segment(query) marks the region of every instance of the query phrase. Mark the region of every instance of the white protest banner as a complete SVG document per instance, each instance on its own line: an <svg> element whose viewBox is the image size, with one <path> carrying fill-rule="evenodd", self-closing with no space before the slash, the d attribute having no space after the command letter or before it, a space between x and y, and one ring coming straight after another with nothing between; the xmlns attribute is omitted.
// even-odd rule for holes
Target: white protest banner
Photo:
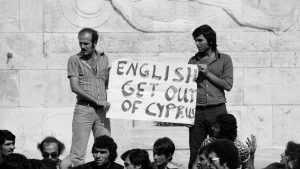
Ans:
<svg viewBox="0 0 300 169"><path fill-rule="evenodd" d="M112 62L109 80L108 100L111 105L106 117L113 118L138 120L168 122L187 124L193 124L194 120L196 103L197 86L194 80L197 76L198 70L196 65L182 64L171 64L152 62L135 61L124 59Z"/></svg>

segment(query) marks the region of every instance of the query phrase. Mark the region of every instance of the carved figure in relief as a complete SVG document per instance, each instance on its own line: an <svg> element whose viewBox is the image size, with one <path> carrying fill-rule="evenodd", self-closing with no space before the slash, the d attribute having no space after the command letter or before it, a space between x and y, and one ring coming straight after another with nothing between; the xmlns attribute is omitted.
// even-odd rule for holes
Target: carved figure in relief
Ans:
<svg viewBox="0 0 300 169"><path fill-rule="evenodd" d="M298 8L293 8L288 14L277 16L273 16L266 13L260 10L242 2L242 0L169 0L172 1L185 1L196 2L207 5L218 7L225 11L228 15L240 25L259 29L268 30L274 32L275 34L279 34L286 31L292 26L296 23L299 15L299 11Z"/></svg>

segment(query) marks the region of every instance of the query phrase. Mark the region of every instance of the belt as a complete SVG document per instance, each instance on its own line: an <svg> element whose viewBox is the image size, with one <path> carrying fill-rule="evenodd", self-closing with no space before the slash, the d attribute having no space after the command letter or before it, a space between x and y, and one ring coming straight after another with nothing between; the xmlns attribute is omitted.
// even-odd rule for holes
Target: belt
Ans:
<svg viewBox="0 0 300 169"><path fill-rule="evenodd" d="M93 103L86 101L77 101L77 103L75 104L80 105L90 107L96 108L97 106Z"/></svg>
<svg viewBox="0 0 300 169"><path fill-rule="evenodd" d="M203 110L211 108L220 107L218 106L223 106L226 104L224 103L220 103L222 104L212 105L200 106L196 106L196 109L200 109Z"/></svg>

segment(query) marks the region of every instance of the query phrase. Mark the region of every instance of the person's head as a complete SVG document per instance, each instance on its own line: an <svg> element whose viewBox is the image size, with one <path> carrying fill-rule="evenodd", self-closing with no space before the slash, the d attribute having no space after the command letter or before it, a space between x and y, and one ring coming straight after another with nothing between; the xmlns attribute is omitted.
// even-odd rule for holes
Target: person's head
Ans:
<svg viewBox="0 0 300 169"><path fill-rule="evenodd" d="M212 128L214 132L214 137L218 138L218 139L222 138L224 139L228 139L232 141L233 141L236 139L237 135L237 125L236 118L231 114L221 114L219 115L218 115Z"/></svg>
<svg viewBox="0 0 300 169"><path fill-rule="evenodd" d="M29 161L31 165L31 169L54 169L58 168L56 167L56 163L53 161L49 159L45 159L41 160L37 159L29 159Z"/></svg>
<svg viewBox="0 0 300 169"><path fill-rule="evenodd" d="M235 146L233 142L227 139L217 139L207 145L208 158L208 162L210 166L210 168L215 169L236 169L240 167L240 163L238 150L236 146Z"/></svg>
<svg viewBox="0 0 300 169"><path fill-rule="evenodd" d="M287 144L285 151L281 154L281 159L280 163L284 164L286 167L287 168L292 168L290 169L297 168L294 166L296 166L300 167L300 144L298 144L292 141L289 141Z"/></svg>
<svg viewBox="0 0 300 169"><path fill-rule="evenodd" d="M117 145L111 137L106 135L103 135L96 138L92 148L92 151L94 159L98 166L103 166L110 163L111 162L115 161L115 160L117 156Z"/></svg>
<svg viewBox="0 0 300 169"><path fill-rule="evenodd" d="M211 51L216 51L217 47L216 36L216 32L208 25L203 25L195 29L192 35L196 43L197 49L198 47L199 52L205 52L209 49L213 50Z"/></svg>
<svg viewBox="0 0 300 169"><path fill-rule="evenodd" d="M172 156L173 156L175 150L175 146L173 142L170 138L166 137L164 137L156 140L153 146L153 157L155 165L159 166L161 165L165 165L172 160Z"/></svg>
<svg viewBox="0 0 300 169"><path fill-rule="evenodd" d="M10 132L11 131L5 130L0 130L0 138L1 152L2 156L6 156L13 153L13 152L15 148L15 135Z"/></svg>
<svg viewBox="0 0 300 169"><path fill-rule="evenodd" d="M54 162L58 162L59 161L59 157L63 152L65 148L65 145L54 137L50 136L48 137L47 137L40 143L38 143L37 147L40 151L44 159L50 159L54 161Z"/></svg>
<svg viewBox="0 0 300 169"><path fill-rule="evenodd" d="M1 169L31 169L31 166L29 161L24 155L16 153L13 153L8 155L7 154L6 158L5 158L0 166Z"/></svg>
<svg viewBox="0 0 300 169"><path fill-rule="evenodd" d="M97 31L93 29L89 28L84 28L80 30L78 34L79 45L81 49L81 52L83 56L88 56L92 55L95 50L95 47L98 41L98 38L99 36Z"/></svg>
<svg viewBox="0 0 300 169"><path fill-rule="evenodd" d="M207 169L209 168L208 163L208 158L207 160L208 153L207 155L207 150L206 146L202 146L199 150L196 160L196 162L195 160L198 169Z"/></svg>
<svg viewBox="0 0 300 169"><path fill-rule="evenodd" d="M131 149L122 154L121 158L124 162L124 167L125 165L126 169L151 169L151 165L148 152L146 150L142 149Z"/></svg>

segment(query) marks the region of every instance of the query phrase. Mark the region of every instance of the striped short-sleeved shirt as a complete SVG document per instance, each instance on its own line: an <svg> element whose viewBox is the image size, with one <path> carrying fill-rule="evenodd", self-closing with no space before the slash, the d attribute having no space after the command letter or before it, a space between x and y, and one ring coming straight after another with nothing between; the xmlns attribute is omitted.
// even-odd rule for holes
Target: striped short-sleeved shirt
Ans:
<svg viewBox="0 0 300 169"><path fill-rule="evenodd" d="M68 78L74 76L78 77L78 85L88 94L102 101L107 99L106 91L108 82L109 70L109 65L108 58L103 52L101 53L96 51L96 55L97 55L95 62L97 62L94 67L89 66L85 61L81 59L81 54L79 53L70 57L68 61ZM83 98L79 96L81 95L77 95L77 101L87 101Z"/></svg>

